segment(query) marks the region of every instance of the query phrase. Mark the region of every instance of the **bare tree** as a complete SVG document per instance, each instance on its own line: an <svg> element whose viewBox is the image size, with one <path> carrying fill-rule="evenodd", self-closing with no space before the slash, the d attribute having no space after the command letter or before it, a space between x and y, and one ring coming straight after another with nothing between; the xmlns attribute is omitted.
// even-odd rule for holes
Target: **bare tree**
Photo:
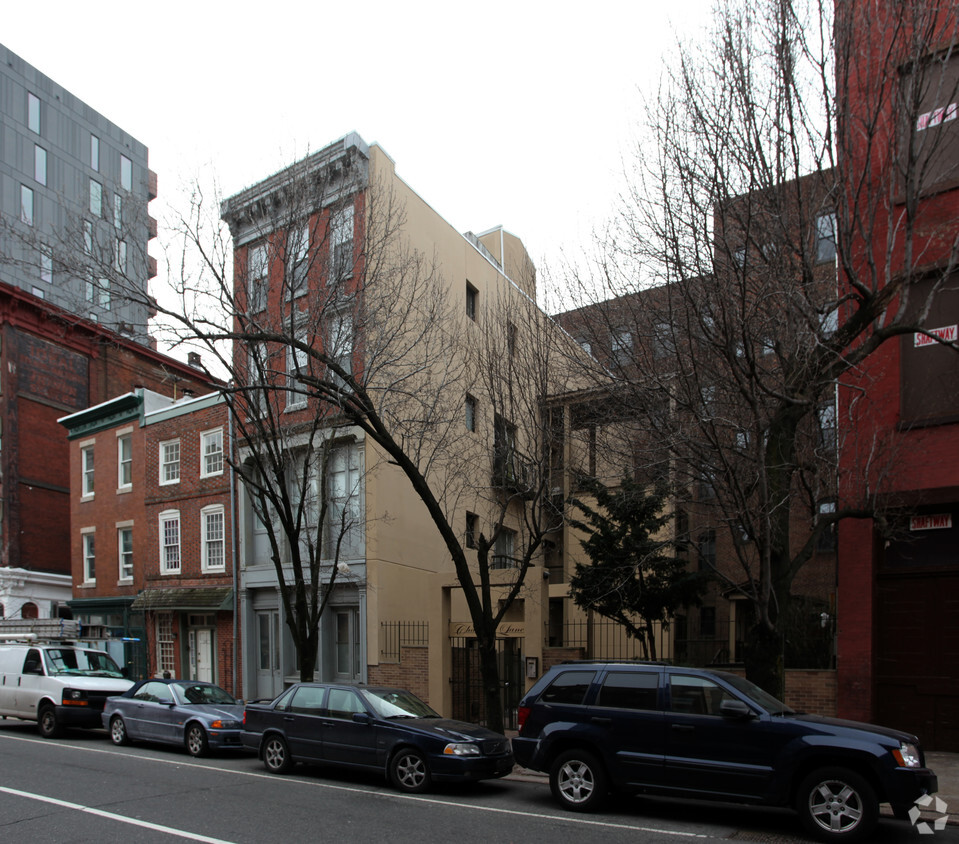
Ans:
<svg viewBox="0 0 959 844"><path fill-rule="evenodd" d="M657 472L667 461L678 500L730 537L737 564L718 573L754 607L755 625L748 637L747 674L772 691L782 688L777 656L793 584L824 536L843 517L875 517L881 480L891 461L877 433L871 442L841 442L836 393L844 385L868 395L861 369L883 344L918 332L943 345L951 341L925 327L930 308L947 289L955 289L954 248L930 265L934 245L947 229L921 214L918 199L948 171L948 135L921 134L922 114L932 102L955 102L956 79L938 45L953 43L958 17L936 3L869 3L870 14L880 16L866 28L847 3L834 21L831 3L773 0L756 5L732 0L719 3L712 38L704 49L685 49L648 111L653 143L637 150L634 176L617 225L610 229L592 274L575 279L595 303L562 318L577 337L592 344L602 366L613 373L620 402L645 422L650 432L639 451ZM854 447L863 455L855 495L838 504L838 450Z"/></svg>

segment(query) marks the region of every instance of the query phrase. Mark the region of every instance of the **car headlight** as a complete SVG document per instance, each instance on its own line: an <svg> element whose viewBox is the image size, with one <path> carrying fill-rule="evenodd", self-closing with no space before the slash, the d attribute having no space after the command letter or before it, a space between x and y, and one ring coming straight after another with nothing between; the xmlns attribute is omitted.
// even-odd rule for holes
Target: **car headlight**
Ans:
<svg viewBox="0 0 959 844"><path fill-rule="evenodd" d="M223 720L217 719L212 722L211 727L213 729L237 729L241 726L239 721L233 720Z"/></svg>
<svg viewBox="0 0 959 844"><path fill-rule="evenodd" d="M78 689L68 689L63 690L62 697L62 705L86 706L89 705L84 690Z"/></svg>
<svg viewBox="0 0 959 844"><path fill-rule="evenodd" d="M914 744L901 743L900 747L892 751L893 755L898 763L901 767L914 768L921 767L920 754L918 749Z"/></svg>
<svg viewBox="0 0 959 844"><path fill-rule="evenodd" d="M451 743L446 745L443 751L444 755L467 756L474 756L481 755L480 749L477 745L470 743Z"/></svg>

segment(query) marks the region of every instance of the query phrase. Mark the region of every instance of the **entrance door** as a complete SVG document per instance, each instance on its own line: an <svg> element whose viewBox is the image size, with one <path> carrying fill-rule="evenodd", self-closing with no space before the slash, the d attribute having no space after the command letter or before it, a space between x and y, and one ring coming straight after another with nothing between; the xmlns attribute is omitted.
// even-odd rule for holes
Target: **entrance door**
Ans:
<svg viewBox="0 0 959 844"><path fill-rule="evenodd" d="M361 679L359 660L359 618L358 611L354 608L338 609L334 614L334 679L338 681L357 681Z"/></svg>
<svg viewBox="0 0 959 844"><path fill-rule="evenodd" d="M282 691L283 686L280 659L280 629L279 612L276 610L256 611L256 630L258 647L256 681L258 698L272 699Z"/></svg>
<svg viewBox="0 0 959 844"><path fill-rule="evenodd" d="M189 634L189 652L190 679L209 682L214 682L213 661L213 630L205 629L190 629Z"/></svg>

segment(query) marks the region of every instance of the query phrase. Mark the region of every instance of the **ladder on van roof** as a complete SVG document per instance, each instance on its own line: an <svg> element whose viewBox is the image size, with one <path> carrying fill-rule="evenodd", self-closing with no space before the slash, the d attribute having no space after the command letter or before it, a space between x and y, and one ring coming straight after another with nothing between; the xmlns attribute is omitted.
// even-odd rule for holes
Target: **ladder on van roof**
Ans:
<svg viewBox="0 0 959 844"><path fill-rule="evenodd" d="M0 641L36 641L43 640L54 641L75 640L79 638L81 633L81 623L74 619L63 619L48 618L44 619L0 619Z"/></svg>

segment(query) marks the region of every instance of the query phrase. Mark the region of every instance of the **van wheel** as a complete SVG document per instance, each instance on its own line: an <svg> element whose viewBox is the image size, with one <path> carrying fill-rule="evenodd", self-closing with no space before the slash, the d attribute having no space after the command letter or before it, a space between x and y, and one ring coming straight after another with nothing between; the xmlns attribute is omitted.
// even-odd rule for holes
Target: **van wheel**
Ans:
<svg viewBox="0 0 959 844"><path fill-rule="evenodd" d="M41 736L45 738L58 738L62 733L62 728L58 721L55 707L50 704L45 704L41 706L38 715L38 726Z"/></svg>
<svg viewBox="0 0 959 844"><path fill-rule="evenodd" d="M550 771L550 785L553 796L564 808L575 811L593 811L607 798L606 776L600 761L589 752L578 750L570 750L559 755L555 760Z"/></svg>
<svg viewBox="0 0 959 844"><path fill-rule="evenodd" d="M804 779L797 792L796 807L803 825L807 832L822 841L856 841L869 837L878 820L879 806L874 789L864 778L852 770L836 767L815 770Z"/></svg>

